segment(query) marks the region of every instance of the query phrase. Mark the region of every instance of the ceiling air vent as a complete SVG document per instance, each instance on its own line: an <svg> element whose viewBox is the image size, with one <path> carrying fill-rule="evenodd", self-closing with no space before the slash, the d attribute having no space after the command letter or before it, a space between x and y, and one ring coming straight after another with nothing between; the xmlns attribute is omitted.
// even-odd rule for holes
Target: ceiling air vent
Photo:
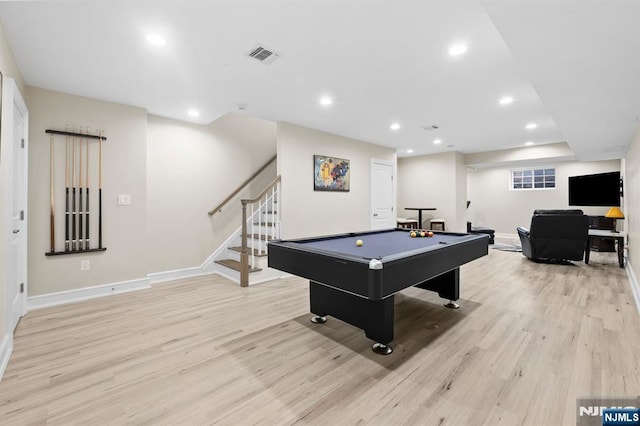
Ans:
<svg viewBox="0 0 640 426"><path fill-rule="evenodd" d="M257 44L247 55L252 58L264 64L269 64L276 60L280 56L272 50L267 48L263 45Z"/></svg>

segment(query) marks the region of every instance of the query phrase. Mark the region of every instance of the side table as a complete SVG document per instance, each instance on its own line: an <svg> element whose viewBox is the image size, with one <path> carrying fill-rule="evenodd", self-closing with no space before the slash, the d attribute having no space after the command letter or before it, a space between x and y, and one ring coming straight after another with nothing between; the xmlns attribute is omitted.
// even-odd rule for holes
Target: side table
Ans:
<svg viewBox="0 0 640 426"><path fill-rule="evenodd" d="M590 229L588 235L587 246L585 252L585 264L589 264L589 259L591 244L591 238L596 237L613 240L617 246L618 259L620 267L623 268L624 266L624 241L627 235L627 233L623 231L613 232L609 230Z"/></svg>

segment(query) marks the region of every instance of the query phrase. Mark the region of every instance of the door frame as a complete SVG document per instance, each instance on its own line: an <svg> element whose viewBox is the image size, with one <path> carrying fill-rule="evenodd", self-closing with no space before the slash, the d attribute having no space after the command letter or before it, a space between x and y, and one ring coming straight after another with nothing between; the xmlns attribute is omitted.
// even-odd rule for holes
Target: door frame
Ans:
<svg viewBox="0 0 640 426"><path fill-rule="evenodd" d="M23 137L24 141L23 164L23 190L24 222L21 227L21 242L18 255L23 259L18 264L22 266L21 270L17 271L18 275L24 278L24 287L18 307L20 318L27 312L27 297L28 223L28 166L29 116L26 104L14 80L10 78L4 78L2 101L2 143L0 157L3 172L2 181L4 186L3 191L5 196L3 201L4 209L1 215L5 223L1 224L4 244L5 264L15 261L9 258L11 246L11 236L13 228L11 211L15 187L13 179L13 149L15 149L13 128L14 122L14 110L18 110L23 117ZM12 299L10 300L10 288L8 267L3 278L5 283L5 319L4 335L12 340L14 328Z"/></svg>
<svg viewBox="0 0 640 426"><path fill-rule="evenodd" d="M373 217L374 211L374 198L376 191L372 184L373 181L374 165L376 163L390 166L392 171L392 192L391 196L392 200L392 216L391 214L392 222L392 227L394 227L397 222L397 201L396 196L397 192L396 181L396 163L391 161L374 158L371 158L370 165L370 215L369 213L370 221L370 229L374 229L374 221Z"/></svg>

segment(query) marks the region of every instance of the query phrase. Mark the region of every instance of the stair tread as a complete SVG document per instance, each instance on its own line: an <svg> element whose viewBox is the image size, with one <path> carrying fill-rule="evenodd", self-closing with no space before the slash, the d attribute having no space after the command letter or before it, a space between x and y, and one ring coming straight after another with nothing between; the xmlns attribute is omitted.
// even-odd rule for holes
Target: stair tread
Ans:
<svg viewBox="0 0 640 426"><path fill-rule="evenodd" d="M237 271L241 271L241 262L231 259L224 259L222 260L216 260L215 262L219 264L221 264ZM248 271L251 272L257 272L263 270L260 268L252 268Z"/></svg>
<svg viewBox="0 0 640 426"><path fill-rule="evenodd" d="M275 239L271 236L262 234L248 234L247 236L250 238L264 240L266 236L266 240L268 241L271 241Z"/></svg>
<svg viewBox="0 0 640 426"><path fill-rule="evenodd" d="M252 224L262 226L267 226L272 227L276 225L276 223L274 222L255 222Z"/></svg>
<svg viewBox="0 0 640 426"><path fill-rule="evenodd" d="M259 250L255 249L254 250L254 256L261 257L267 256L267 253L260 253ZM240 252L242 251L242 247L241 246L238 246L234 247L228 247L229 249L235 251Z"/></svg>

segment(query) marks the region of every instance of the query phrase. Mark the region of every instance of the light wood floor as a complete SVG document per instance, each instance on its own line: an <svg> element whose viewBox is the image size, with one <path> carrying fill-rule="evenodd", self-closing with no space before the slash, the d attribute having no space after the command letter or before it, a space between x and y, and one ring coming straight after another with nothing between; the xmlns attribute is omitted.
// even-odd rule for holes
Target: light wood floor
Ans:
<svg viewBox="0 0 640 426"><path fill-rule="evenodd" d="M308 283L295 277L242 289L217 275L160 285L152 289L30 312L22 319L16 331L14 351L0 388L0 423L4 425L51 424L276 425L396 424L443 425L575 425L577 397L634 397L640 394L640 321L624 270L617 266L615 253L593 254L590 266L578 261L574 266L535 264L518 253L490 250L490 254L461 268L461 310L447 310L436 294L413 288L396 295L395 353L387 357L374 354L364 332L330 317L324 326L309 323Z"/></svg>

